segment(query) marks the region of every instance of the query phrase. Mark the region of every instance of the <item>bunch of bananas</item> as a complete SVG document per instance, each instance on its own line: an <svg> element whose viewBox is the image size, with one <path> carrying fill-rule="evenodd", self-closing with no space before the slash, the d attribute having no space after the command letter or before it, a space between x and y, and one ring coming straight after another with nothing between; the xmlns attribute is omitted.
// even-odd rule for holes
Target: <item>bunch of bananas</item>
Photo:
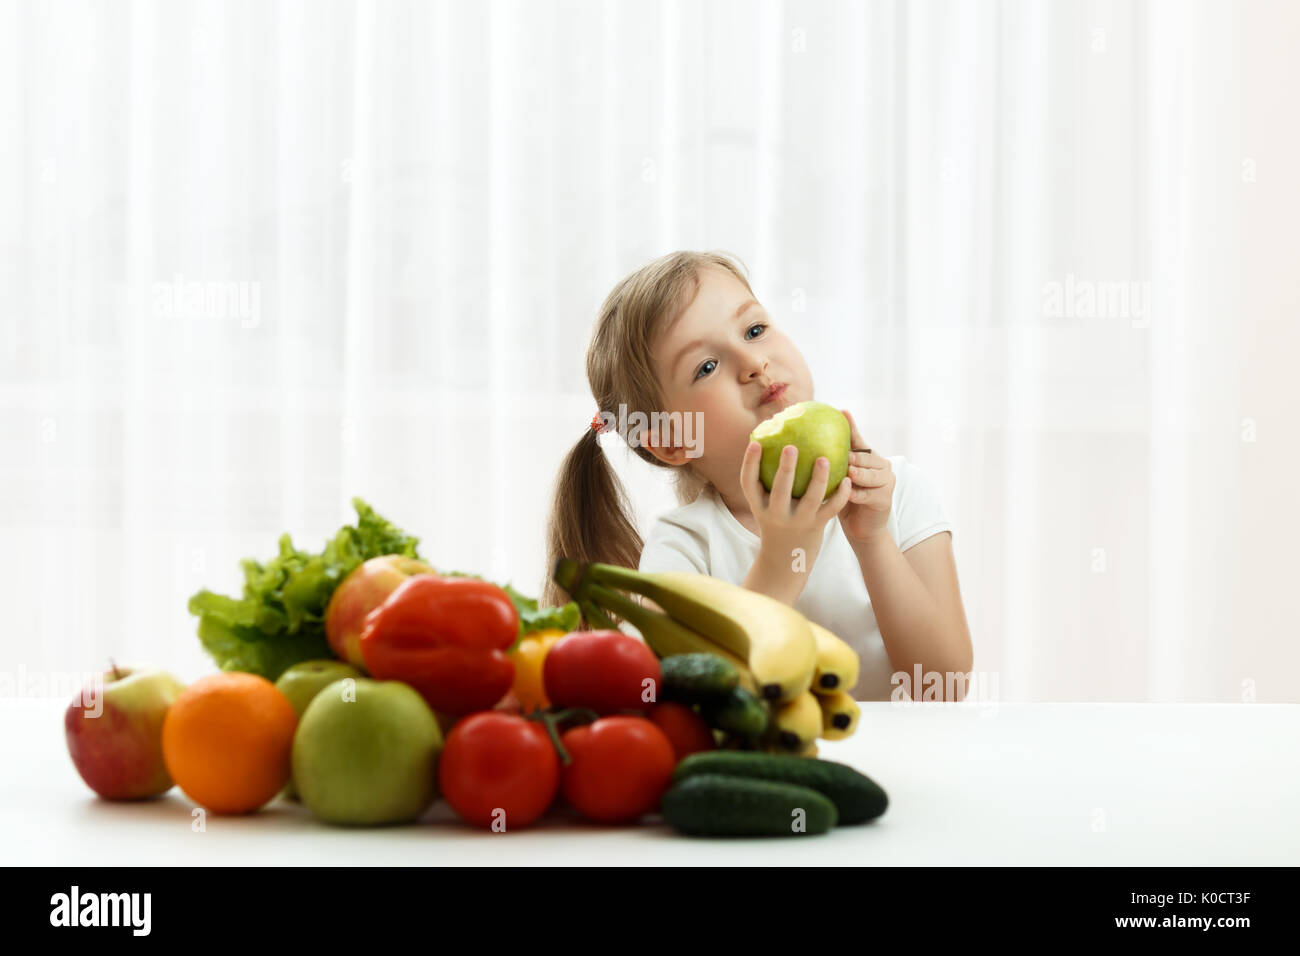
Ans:
<svg viewBox="0 0 1300 956"><path fill-rule="evenodd" d="M727 730L729 745L816 757L816 739L839 740L854 734L860 710L849 692L858 679L859 657L845 642L782 602L711 576L684 572L646 573L614 565L592 563L585 565L563 557L557 563L553 578L579 605L588 621L603 627L615 627L608 615L615 615L635 626L646 643L660 658L705 653L726 660L740 677L734 698L716 703L704 714L713 726ZM651 599L660 610L650 609L627 595L624 590ZM761 730L751 700L762 703Z"/></svg>

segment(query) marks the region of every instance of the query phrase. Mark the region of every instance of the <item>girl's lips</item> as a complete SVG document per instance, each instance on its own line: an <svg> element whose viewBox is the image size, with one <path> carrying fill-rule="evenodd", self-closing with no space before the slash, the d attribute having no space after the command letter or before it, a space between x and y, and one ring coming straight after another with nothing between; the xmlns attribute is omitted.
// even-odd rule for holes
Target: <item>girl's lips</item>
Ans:
<svg viewBox="0 0 1300 956"><path fill-rule="evenodd" d="M788 387L788 383L776 383L765 392L760 404L766 404L771 402L781 396Z"/></svg>

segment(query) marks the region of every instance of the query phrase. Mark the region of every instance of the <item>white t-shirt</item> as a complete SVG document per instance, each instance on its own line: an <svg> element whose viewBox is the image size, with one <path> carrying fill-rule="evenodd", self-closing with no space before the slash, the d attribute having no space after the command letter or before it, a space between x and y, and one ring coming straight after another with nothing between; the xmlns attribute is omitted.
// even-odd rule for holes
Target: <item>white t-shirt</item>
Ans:
<svg viewBox="0 0 1300 956"><path fill-rule="evenodd" d="M826 524L822 546L795 608L848 643L861 657L860 677L851 693L857 700L889 700L893 689L890 680L893 668L886 652L858 561L836 518ZM641 571L681 570L706 574L742 585L758 554L760 539L733 516L712 485L707 485L694 502L663 514L652 524L638 565ZM935 486L921 470L902 456L891 456L890 460L896 480L887 528L902 552L934 534L952 530Z"/></svg>

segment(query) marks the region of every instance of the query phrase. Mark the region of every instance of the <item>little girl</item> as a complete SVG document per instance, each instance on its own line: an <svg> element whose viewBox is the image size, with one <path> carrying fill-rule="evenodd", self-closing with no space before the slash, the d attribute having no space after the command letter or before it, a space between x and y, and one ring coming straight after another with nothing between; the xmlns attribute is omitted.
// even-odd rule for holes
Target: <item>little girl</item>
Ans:
<svg viewBox="0 0 1300 956"><path fill-rule="evenodd" d="M883 457L864 442L852 417L849 474L825 501L828 462L819 457L803 497L790 497L797 450L787 445L770 493L759 480L760 445L747 439L754 427L789 405L814 398L812 376L799 351L758 303L740 266L724 253L677 252L655 260L618 282L603 304L586 357L587 374L599 411L560 467L548 531L548 569L560 556L638 568L643 571L680 570L712 575L782 600L845 640L861 657L860 679L850 693L859 700L959 698L973 655L951 547L951 529L933 483L902 456ZM679 507L659 517L643 545L623 490L598 440L598 432L612 428L650 465L673 469ZM547 581L545 599L554 604L568 599L553 581Z"/></svg>

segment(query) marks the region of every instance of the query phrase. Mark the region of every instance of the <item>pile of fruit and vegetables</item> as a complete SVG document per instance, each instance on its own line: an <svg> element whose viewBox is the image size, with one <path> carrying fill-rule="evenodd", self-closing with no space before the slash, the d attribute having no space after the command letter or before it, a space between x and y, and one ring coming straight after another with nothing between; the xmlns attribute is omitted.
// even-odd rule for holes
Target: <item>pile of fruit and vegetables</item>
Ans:
<svg viewBox="0 0 1300 956"><path fill-rule="evenodd" d="M817 758L817 739L840 740L855 732L859 708L848 692L858 679L858 657L842 640L776 600L708 576L676 572L642 573L627 568L560 559L553 574L572 602L547 609L512 588L466 573L436 569L418 554L418 542L357 499L357 524L343 527L318 554L300 551L286 534L270 562L245 561L243 594L237 598L201 591L190 599L200 641L221 670L185 687L164 671L114 667L68 707L64 726L73 762L88 785L105 799L144 799L178 786L195 803L215 813L248 813L283 795L330 824L361 826L415 822L440 798L468 825L503 832L530 826L562 803L594 822L631 825L656 814L681 833L706 836L815 834L876 818L888 803L877 783L850 767ZM617 620L635 627L640 638L618 629Z"/></svg>

